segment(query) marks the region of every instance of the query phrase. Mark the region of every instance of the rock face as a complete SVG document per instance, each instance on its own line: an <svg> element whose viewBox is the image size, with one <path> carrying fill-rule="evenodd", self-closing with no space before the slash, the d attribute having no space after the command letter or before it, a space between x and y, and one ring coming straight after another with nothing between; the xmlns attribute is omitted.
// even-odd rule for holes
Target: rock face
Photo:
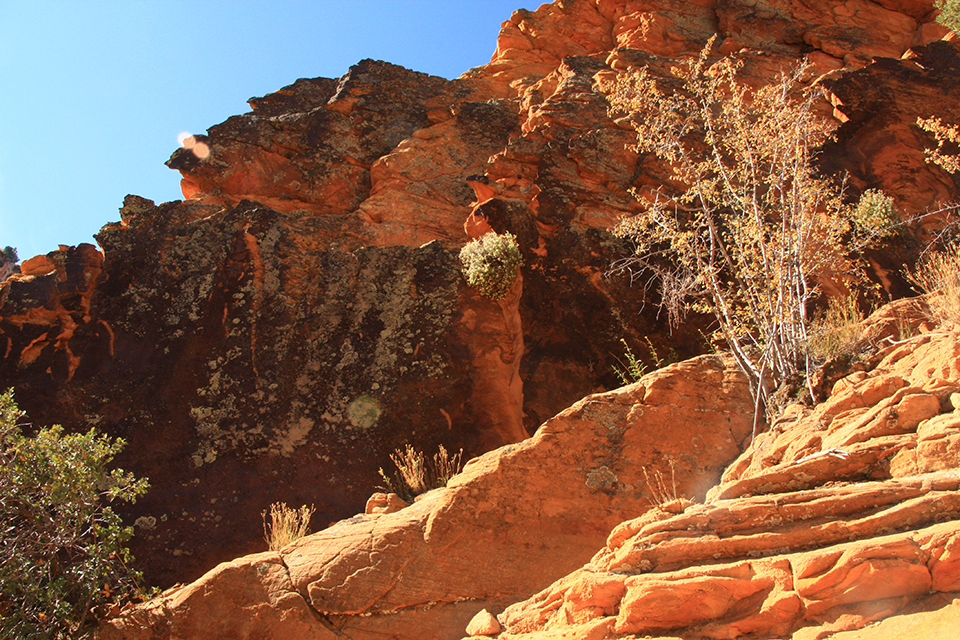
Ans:
<svg viewBox="0 0 960 640"><path fill-rule="evenodd" d="M786 412L727 470L704 504L688 506L680 515L659 508L613 529L605 545L588 564L525 602L511 606L498 617L505 627L500 639L557 637L600 638L675 635L685 638L730 638L751 634L763 637L826 638L899 613L909 614L948 606L960 589L960 565L954 555L960 541L960 464L958 404L960 385L960 330L913 337L880 350L859 370L837 381L829 398L812 410L797 406Z"/></svg>
<svg viewBox="0 0 960 640"><path fill-rule="evenodd" d="M717 471L710 465L731 455L751 429L750 397L739 373L714 356L701 357L652 373L633 385L584 399L545 423L530 440L497 449L471 462L450 484L393 513L359 515L280 550L225 563L193 584L131 609L100 627L100 638L244 637L451 638L486 635L507 639L664 637L694 640L745 637L789 637L795 640L923 638L957 624L960 588L960 328L927 331L880 348L834 384L828 399L814 408L793 405L728 466L718 484L705 492ZM878 312L868 331L876 341L896 326L909 327L924 309L915 301ZM677 461L676 499L649 476L667 460ZM568 573L528 599L505 605L554 575ZM594 543L601 549L582 565Z"/></svg>
<svg viewBox="0 0 960 640"><path fill-rule="evenodd" d="M648 336L661 356L679 360L704 349L695 320L672 335L638 287L603 274L626 248L609 233L610 226L637 206L628 191L663 186L664 169L626 149L634 133L609 115L594 80L645 65L663 74L719 32L718 51L742 57L746 81L765 82L805 54L830 81L844 123L823 161L834 172L850 171L856 187L889 186L902 204L918 210L960 193L957 183L923 163L886 169L871 157L918 158L925 139L911 127L918 113L956 113L956 44L934 42L946 32L934 23L932 1L858 2L559 0L534 11L517 11L503 26L492 61L451 81L379 62L362 60L339 79L304 79L250 103L253 110L199 134L167 163L182 173L185 202L156 205L132 195L98 237L102 253L87 244L38 257L0 287L0 377L35 423L99 429L129 441L122 465L151 480L153 489L127 514L139 524L135 549L154 584L194 579L221 561L262 549L260 513L273 501L317 505L315 529L361 510L392 450L409 443L426 450L464 448L467 457L519 440L579 398L619 385L611 369L624 337L637 353ZM487 229L515 234L525 259L521 283L499 304L479 297L458 275L457 250L472 237ZM894 270L902 255L873 255L879 272ZM903 283L883 282L892 293L903 293Z"/></svg>
<svg viewBox="0 0 960 640"><path fill-rule="evenodd" d="M323 525L361 508L390 452L410 441L433 451L441 442L449 449L483 450L524 438L519 385L505 389L500 379L516 380L522 346L517 306L521 286L499 305L481 298L462 284L454 251L439 244L341 249L319 241L316 222L246 202L231 208L173 203L127 215L124 224L105 227L98 236L108 259L89 244L24 263L24 273L5 285L3 328L7 354L5 376L18 381L17 397L28 410L43 398L51 422L94 425L129 441L120 463L150 478L152 489L138 506L139 545L158 565L154 579L165 581L197 571L222 554L238 555L263 544L260 514L271 502L317 503ZM195 564L176 559L184 555L198 559Z"/></svg>
<svg viewBox="0 0 960 640"><path fill-rule="evenodd" d="M745 380L730 362L715 356L704 356L654 372L623 389L587 397L543 424L533 437L519 444L505 446L473 460L447 487L427 493L413 505L393 513L356 516L292 544L275 554L260 554L222 565L195 583L136 609L101 629L101 638L236 637L237 628L257 637L300 637L304 607L315 613L308 637L365 638L457 638L480 609L500 610L585 562L614 526L647 510L661 490L702 498L728 462L735 458L752 427L751 401ZM249 598L237 583L252 580ZM658 485L653 477L664 477L665 486ZM277 621L289 616L289 627Z"/></svg>

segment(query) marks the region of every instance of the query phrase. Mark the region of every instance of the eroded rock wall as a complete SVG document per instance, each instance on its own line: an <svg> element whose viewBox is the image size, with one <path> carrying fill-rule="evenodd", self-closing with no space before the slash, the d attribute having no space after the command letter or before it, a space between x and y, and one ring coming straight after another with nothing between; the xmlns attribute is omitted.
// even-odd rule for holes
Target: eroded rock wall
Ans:
<svg viewBox="0 0 960 640"><path fill-rule="evenodd" d="M887 187L904 207L921 209L957 195L956 181L918 160L926 140L912 127L917 113L955 113L957 46L939 40L931 2L650 2L638 0L564 0L516 13L504 24L491 62L450 81L376 61L361 61L339 79L303 79L251 103L252 111L212 127L168 162L182 173L185 202L158 205L130 196L115 222L98 234L103 253L88 244L39 257L0 288L0 375L36 424L62 423L73 430L95 426L130 443L120 462L153 482L151 493L128 514L139 523L136 551L156 584L191 579L223 560L262 548L259 513L274 501L317 504L316 528L359 511L393 449L409 442L429 451L441 443L470 456L522 437L583 396L619 385L612 371L624 339L650 365L643 337L668 361L704 350L696 319L670 334L655 300L621 278L604 277L610 263L628 249L608 233L611 225L637 207L628 190L663 186L665 169L625 148L634 136L626 123L610 118L594 80L646 64L662 75L718 32L718 52L743 58L745 80L760 84L805 55L830 79L841 129L823 161L834 172L850 171L855 188ZM457 251L471 236L488 229L516 234L525 258L521 285L503 305L479 298L458 276ZM879 273L895 273L913 248L871 256ZM883 283L893 295L906 291L894 274Z"/></svg>
<svg viewBox="0 0 960 640"><path fill-rule="evenodd" d="M292 637L301 628L304 603L315 615L311 633L317 637L378 638L459 638L470 619L483 608L497 611L583 564L616 524L647 511L660 488L702 498L719 477L724 465L735 458L752 427L751 401L746 381L730 359L706 355L650 374L631 386L585 398L543 424L531 439L492 451L472 461L447 487L424 494L416 503L397 512L358 515L290 545L275 554L260 554L222 565L198 581L133 610L101 628L101 639L225 636L241 628L261 637ZM254 597L236 598L240 584L249 582ZM282 585L283 600L260 595ZM280 583L275 575L278 559L287 570ZM653 478L659 475L666 483L661 488Z"/></svg>

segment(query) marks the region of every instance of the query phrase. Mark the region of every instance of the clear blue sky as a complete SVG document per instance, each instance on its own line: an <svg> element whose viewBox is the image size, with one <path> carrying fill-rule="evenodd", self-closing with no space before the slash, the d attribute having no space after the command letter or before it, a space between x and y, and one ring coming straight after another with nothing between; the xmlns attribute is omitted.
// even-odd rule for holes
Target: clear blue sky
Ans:
<svg viewBox="0 0 960 640"><path fill-rule="evenodd" d="M500 25L517 8L536 9L540 3L521 0L331 0L297 1L195 0L3 0L0 9L0 246L15 246L21 259L57 249L57 245L93 242L92 235L104 224L118 220L123 198L128 192L160 202L180 199L179 174L164 166L183 131L199 133L233 115L249 111L246 99L267 94L302 77L339 77L362 58L380 59L450 79L491 59Z"/></svg>

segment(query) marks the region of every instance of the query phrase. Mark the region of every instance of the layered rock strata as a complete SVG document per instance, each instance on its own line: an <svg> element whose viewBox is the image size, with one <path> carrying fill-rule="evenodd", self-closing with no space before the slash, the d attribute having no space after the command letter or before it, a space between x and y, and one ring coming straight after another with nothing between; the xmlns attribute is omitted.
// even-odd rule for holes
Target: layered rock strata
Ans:
<svg viewBox="0 0 960 640"><path fill-rule="evenodd" d="M154 584L193 579L223 560L262 549L260 513L273 501L317 505L316 529L360 510L394 449L410 442L429 454L440 444L470 456L516 440L583 396L619 385L612 371L625 339L651 366L657 358L641 346L648 336L661 358L679 359L705 349L695 319L672 334L656 311L657 299L624 279L603 277L612 261L629 249L610 235L609 226L638 206L628 191L664 186L665 169L625 148L634 136L626 123L610 117L595 79L647 65L662 75L718 32L717 54L740 56L746 81L761 84L806 55L831 84L838 121L837 143L824 151L824 166L837 175L847 171L855 188L885 187L909 213L958 194L955 180L919 160L927 139L912 126L918 113L957 116L956 45L942 42L931 2L650 2L638 0L564 0L516 13L504 23L492 61L449 81L381 62L361 61L339 79L304 79L250 103L253 110L209 129L168 161L182 173L185 202L156 205L132 196L98 238L103 253L88 245L51 252L0 287L0 382L13 388L32 422L83 430L93 426L129 442L120 463L152 481L153 490L127 514L139 524L135 550ZM467 288L458 274L457 251L469 238L486 229L516 234L525 258L521 285L504 304L489 303ZM895 271L917 248L904 243L871 256L878 281L896 296L907 290Z"/></svg>
<svg viewBox="0 0 960 640"><path fill-rule="evenodd" d="M935 331L896 341L877 352L860 369L837 381L829 398L812 410L796 405L753 442L740 459L728 467L720 484L709 492L705 504L688 504L682 513L660 508L614 528L602 549L586 565L525 602L511 606L498 617L504 629L499 638L595 638L680 636L687 639L750 637L834 638L883 618L945 608L942 619L960 593L960 564L955 554L960 544L960 413L960 332L955 329Z"/></svg>

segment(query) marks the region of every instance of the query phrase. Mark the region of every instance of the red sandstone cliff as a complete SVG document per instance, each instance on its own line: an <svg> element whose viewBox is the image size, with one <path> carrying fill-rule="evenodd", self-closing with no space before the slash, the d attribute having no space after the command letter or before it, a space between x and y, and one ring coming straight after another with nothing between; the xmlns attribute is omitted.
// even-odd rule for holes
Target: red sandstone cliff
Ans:
<svg viewBox="0 0 960 640"><path fill-rule="evenodd" d="M519 640L633 638L891 638L950 637L960 619L960 498L960 330L942 326L931 332L915 299L879 312L870 322L873 337L903 326L924 326L926 332L901 341L885 342L850 374L836 381L827 400L814 408L792 406L706 489L752 428L750 398L741 374L720 358L705 355L647 375L634 385L585 398L542 425L533 438L480 456L446 487L429 493L413 505L393 513L359 515L283 548L222 564L195 583L177 588L102 625L102 640L216 637L311 638L459 638L466 634ZM677 468L676 500L661 502L645 470L665 470L668 460ZM560 579L534 594L552 574Z"/></svg>
<svg viewBox="0 0 960 640"><path fill-rule="evenodd" d="M956 179L921 161L924 137L913 125L917 116L935 113L959 122L958 48L933 21L932 3L906 0L819 2L567 0L516 13L504 24L492 61L451 81L379 62L361 61L340 79L305 79L251 102L252 112L229 119L196 139L209 153L178 150L167 163L182 173L185 201L158 205L129 196L119 218L97 236L103 252L86 244L37 258L0 287L0 377L34 421L82 429L94 425L129 442L122 465L150 478L153 488L129 515L138 520L137 552L155 583L189 582L221 562L262 548L259 513L273 501L317 504L316 528L359 512L390 452L408 442L429 450L440 444L474 455L519 440L584 396L616 387L611 368L620 340L651 336L662 353L692 354L702 347L694 330L671 335L634 288L602 274L623 247L608 232L612 223L636 206L628 190L661 184L663 169L625 149L633 132L608 116L595 79L646 64L664 74L678 58L698 52L711 34L720 33L719 51L743 58L746 79L759 84L806 55L831 89L840 129L821 159L829 173L849 172L854 188L883 187L911 212L960 193ZM525 256L522 282L503 305L480 298L459 277L456 251L479 229L514 232ZM443 596L500 604L525 598L586 561L623 513L619 506L593 523L576 552L506 593L450 591ZM263 593L296 609L306 625L315 620L297 585L291 592L280 560L272 556L242 570L276 576ZM907 245L874 257L877 269L893 273L913 249ZM457 625L472 607L450 604ZM895 295L906 289L894 276L883 284ZM330 616L366 613L355 605ZM719 471L727 452L705 465Z"/></svg>

